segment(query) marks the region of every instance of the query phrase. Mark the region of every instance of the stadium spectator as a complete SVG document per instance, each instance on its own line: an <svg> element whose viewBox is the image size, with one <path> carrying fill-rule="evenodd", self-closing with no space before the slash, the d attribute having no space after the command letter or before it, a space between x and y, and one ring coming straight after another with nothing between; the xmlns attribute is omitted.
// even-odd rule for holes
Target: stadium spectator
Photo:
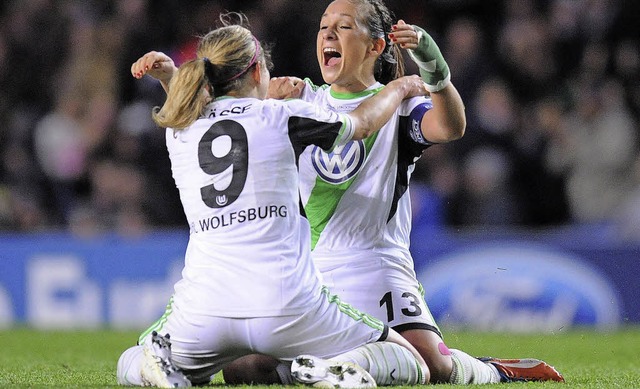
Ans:
<svg viewBox="0 0 640 389"><path fill-rule="evenodd" d="M625 104L624 93L621 83L606 74L609 52L603 43L593 42L585 47L580 74L570 81L570 109L564 114L563 123L553 135L546 157L549 169L564 174L572 219L577 222L588 223L608 222L623 199L627 197L631 187L631 168L638 149L638 132L629 108Z"/></svg>
<svg viewBox="0 0 640 389"><path fill-rule="evenodd" d="M632 175L633 189L628 194L616 211L614 215L614 221L619 236L625 241L636 242L640 241L640 210L640 153L638 153L634 162Z"/></svg>
<svg viewBox="0 0 640 389"><path fill-rule="evenodd" d="M36 126L53 108L63 85L82 76L69 74L72 67L95 78L94 84L104 88L111 96L101 100L93 114L115 118L128 106L140 103L155 106L162 102L158 84L145 81L134 83L123 76L134 57L149 50L152 36L154 47L189 58L193 55L192 38L210 27L207 12L229 9L245 10L266 41L274 43L274 59L282 72L274 75L307 74L316 82L321 78L316 66L310 67L303 51L312 52L307 43L312 41L314 32L306 26L317 24L313 16L321 13L325 3L312 3L308 12L300 12L298 2L291 0L272 2L227 0L215 2L200 0L179 3L173 0L132 0L83 1L13 0L0 4L0 123L0 156L4 164L0 169L0 185L4 198L10 198L9 193L29 193L43 217L36 228L66 229L71 226L61 213L46 206L55 186L37 162L35 150ZM620 107L632 121L632 131L638 139L640 117L640 87L638 2L507 0L495 2L469 1L433 1L426 5L407 0L399 0L389 3L394 13L415 16L415 23L432 26L433 34L441 41L444 54L456 69L456 81L467 107L473 107L479 86L490 78L505 80L516 105L517 140L530 136L527 147L507 154L508 165L515 167L511 190L520 193L516 212L519 225L533 228L577 222L584 219L563 216L561 195L557 204L531 191L531 178L540 172L543 182L569 187L567 170L551 167L537 153L557 143L557 136L530 129L539 104L574 115L574 92L588 90L577 84L588 74L582 60L584 53L594 51L594 41L601 47L597 51L607 53L597 76L618 81L623 98ZM463 170L463 161L456 147L442 147L443 158L451 163L447 174L427 171L433 168L424 157L417 167L416 182L426 186L425 194L440 192L431 179L454 183ZM161 151L158 147L142 147L143 170L151 182L164 185L168 167L164 164L149 168ZM111 123L98 147L100 152L87 154L89 167L108 150L115 150L118 129ZM67 210L79 202L84 208L90 191L85 174L72 192L72 199L59 207ZM164 216L147 220L152 228L176 227L181 221L180 210L171 209ZM4 230L19 228L10 207L0 205ZM24 174L15 175L7 166L24 162L33 166L23 168ZM469 114L469 130L463 144L471 141L475 126L473 114ZM86 103L93 99L89 91L73 87ZM91 61L101 67L71 65L85 62L90 52L94 57ZM455 220L444 218L445 227L455 224ZM537 168L524 172L520 167L528 165ZM142 136L137 139L144 144L148 138ZM167 195L173 200L178 194L174 192ZM110 82L98 81L115 76ZM487 146L481 142L472 148Z"/></svg>

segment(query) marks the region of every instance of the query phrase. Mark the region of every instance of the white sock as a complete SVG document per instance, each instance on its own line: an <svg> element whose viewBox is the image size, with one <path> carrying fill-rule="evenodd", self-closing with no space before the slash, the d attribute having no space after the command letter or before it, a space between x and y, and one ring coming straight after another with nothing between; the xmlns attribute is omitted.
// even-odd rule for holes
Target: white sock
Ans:
<svg viewBox="0 0 640 389"><path fill-rule="evenodd" d="M500 377L496 368L491 364L483 362L476 358L470 356L462 351L454 349L450 349L453 363L453 368L450 380L451 384L461 385L474 384L500 383Z"/></svg>
<svg viewBox="0 0 640 389"><path fill-rule="evenodd" d="M122 352L117 364L117 381L119 385L130 386L144 386L141 375L143 355L143 346L134 346Z"/></svg>
<svg viewBox="0 0 640 389"><path fill-rule="evenodd" d="M420 365L411 352L407 349L395 343L389 342L377 342L364 345L353 350L330 359L335 361L356 363L369 372L379 386L394 385L392 386L405 385L425 384L425 375Z"/></svg>

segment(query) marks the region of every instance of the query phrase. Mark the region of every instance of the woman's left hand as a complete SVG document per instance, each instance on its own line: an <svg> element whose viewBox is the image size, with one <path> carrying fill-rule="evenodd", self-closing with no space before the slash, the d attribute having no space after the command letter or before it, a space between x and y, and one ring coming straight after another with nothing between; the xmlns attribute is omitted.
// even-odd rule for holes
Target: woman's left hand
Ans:
<svg viewBox="0 0 640 389"><path fill-rule="evenodd" d="M402 49L416 49L418 45L419 39L418 33L416 31L411 25L407 24L402 20L399 20L396 24L392 26L392 30L389 34L389 38L393 44L399 45Z"/></svg>

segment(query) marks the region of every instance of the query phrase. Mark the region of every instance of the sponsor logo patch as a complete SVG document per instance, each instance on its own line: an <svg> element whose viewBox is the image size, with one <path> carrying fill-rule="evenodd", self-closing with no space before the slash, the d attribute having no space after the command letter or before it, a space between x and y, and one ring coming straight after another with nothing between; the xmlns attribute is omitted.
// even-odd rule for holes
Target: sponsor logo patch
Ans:
<svg viewBox="0 0 640 389"><path fill-rule="evenodd" d="M333 184L340 184L346 182L357 174L363 165L366 158L366 150L363 140L351 141L344 146L335 148L332 153L327 153L317 146L313 148L311 155L313 167L323 181Z"/></svg>
<svg viewBox="0 0 640 389"><path fill-rule="evenodd" d="M557 331L576 325L591 325L601 329L611 329L619 326L621 305L619 297L612 284L605 277L580 258L543 247L515 244L502 244L498 247L493 245L451 254L437 260L437 262L418 273L418 278L425 287L425 298L433 314L440 325L490 331L532 332L537 331Z"/></svg>

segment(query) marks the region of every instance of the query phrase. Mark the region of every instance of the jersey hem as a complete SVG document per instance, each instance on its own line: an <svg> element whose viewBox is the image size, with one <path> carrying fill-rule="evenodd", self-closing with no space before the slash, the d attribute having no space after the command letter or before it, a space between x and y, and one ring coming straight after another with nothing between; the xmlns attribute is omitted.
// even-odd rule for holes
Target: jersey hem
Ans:
<svg viewBox="0 0 640 389"><path fill-rule="evenodd" d="M389 333L389 326L385 324L381 334L378 340L378 341L382 342L387 340Z"/></svg>
<svg viewBox="0 0 640 389"><path fill-rule="evenodd" d="M431 331L435 333L443 340L443 337L439 329L434 326L428 324L422 323L407 323L392 327L396 332L401 333L405 331L418 329L421 330L426 330Z"/></svg>

